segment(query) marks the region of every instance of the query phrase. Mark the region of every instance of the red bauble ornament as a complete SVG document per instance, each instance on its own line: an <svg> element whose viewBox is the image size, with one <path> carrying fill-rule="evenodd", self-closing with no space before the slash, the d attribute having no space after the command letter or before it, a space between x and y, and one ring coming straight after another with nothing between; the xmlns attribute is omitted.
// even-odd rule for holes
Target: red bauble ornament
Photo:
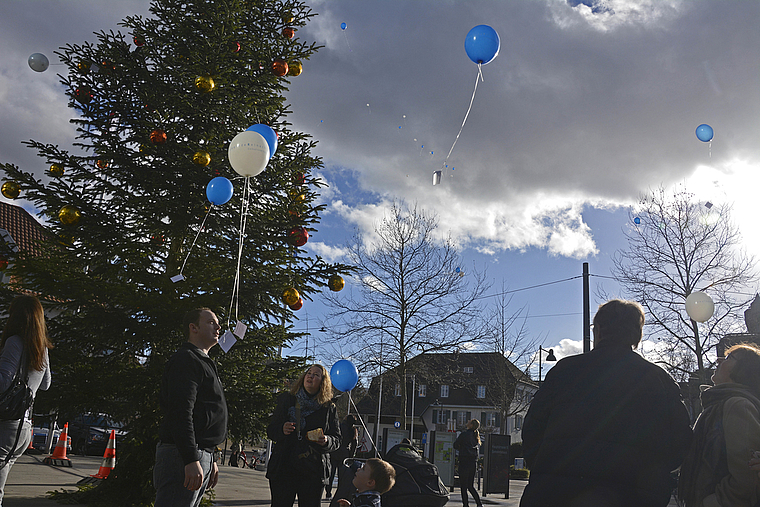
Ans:
<svg viewBox="0 0 760 507"><path fill-rule="evenodd" d="M289 305L289 306L292 310L296 311L301 309L303 305L303 300L300 296L295 304Z"/></svg>
<svg viewBox="0 0 760 507"><path fill-rule="evenodd" d="M302 173L296 173L293 178L294 183L297 185L304 185L305 183L305 175Z"/></svg>
<svg viewBox="0 0 760 507"><path fill-rule="evenodd" d="M307 230L303 227L295 227L289 231L288 237L289 241L293 246L300 247L306 244L308 240L309 235Z"/></svg>
<svg viewBox="0 0 760 507"><path fill-rule="evenodd" d="M94 96L90 87L85 85L83 85L75 90L74 97L77 101L83 104L89 103L94 97Z"/></svg>
<svg viewBox="0 0 760 507"><path fill-rule="evenodd" d="M145 41L141 38L136 37L138 36L134 36L133 39L134 44L138 47L142 47L145 43Z"/></svg>
<svg viewBox="0 0 760 507"><path fill-rule="evenodd" d="M154 144L162 144L166 142L167 136L166 132L160 129L155 129L157 130L152 131L150 135L150 141Z"/></svg>
<svg viewBox="0 0 760 507"><path fill-rule="evenodd" d="M108 168L109 164L109 163L107 160L103 159L98 159L96 162L97 167L101 169L105 169Z"/></svg>
<svg viewBox="0 0 760 507"><path fill-rule="evenodd" d="M292 27L287 27L283 29L282 34L285 38L291 39L294 37L296 29Z"/></svg>
<svg viewBox="0 0 760 507"><path fill-rule="evenodd" d="M4 257L0 257L0 271L1 271L5 270L8 266L8 260Z"/></svg>
<svg viewBox="0 0 760 507"><path fill-rule="evenodd" d="M285 60L277 59L272 64L271 68L274 75L280 77L285 76L288 72L288 64Z"/></svg>
<svg viewBox="0 0 760 507"><path fill-rule="evenodd" d="M240 51L241 50L241 46L239 42L237 41L232 41L230 44L230 48L232 52L236 53Z"/></svg>

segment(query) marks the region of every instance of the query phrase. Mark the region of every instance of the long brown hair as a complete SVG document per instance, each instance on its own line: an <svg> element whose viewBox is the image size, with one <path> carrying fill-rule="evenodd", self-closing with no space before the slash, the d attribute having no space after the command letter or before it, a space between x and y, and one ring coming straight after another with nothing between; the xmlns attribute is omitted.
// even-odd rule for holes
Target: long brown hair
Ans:
<svg viewBox="0 0 760 507"><path fill-rule="evenodd" d="M472 429L476 437L478 445L480 445L481 444L481 440L479 430L480 424L479 420L475 419L471 419L467 424L468 429Z"/></svg>
<svg viewBox="0 0 760 507"><path fill-rule="evenodd" d="M315 366L321 369L322 374L322 378L319 391L315 397L320 405L327 405L332 399L332 385L329 373L323 365L319 364L312 364L301 374L295 383L291 386L291 394L296 395L303 386L305 377L311 368Z"/></svg>
<svg viewBox="0 0 760 507"><path fill-rule="evenodd" d="M21 295L14 298L10 305L2 338L0 342L0 348L4 347L8 338L17 334L22 340L23 346L28 356L27 366L39 371L45 369L45 350L52 348L52 344L48 338L43 309L41 304L37 297L26 295Z"/></svg>

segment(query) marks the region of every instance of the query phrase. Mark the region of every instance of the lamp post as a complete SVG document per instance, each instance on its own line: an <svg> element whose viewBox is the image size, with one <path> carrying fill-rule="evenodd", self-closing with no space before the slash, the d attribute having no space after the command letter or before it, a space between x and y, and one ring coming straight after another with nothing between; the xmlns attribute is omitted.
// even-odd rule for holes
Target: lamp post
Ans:
<svg viewBox="0 0 760 507"><path fill-rule="evenodd" d="M553 352L553 349L543 349L540 345L539 347L538 355L539 361L539 373L538 382L540 386L542 379L542 352L547 352L548 354L545 360L551 362L556 362L557 360Z"/></svg>

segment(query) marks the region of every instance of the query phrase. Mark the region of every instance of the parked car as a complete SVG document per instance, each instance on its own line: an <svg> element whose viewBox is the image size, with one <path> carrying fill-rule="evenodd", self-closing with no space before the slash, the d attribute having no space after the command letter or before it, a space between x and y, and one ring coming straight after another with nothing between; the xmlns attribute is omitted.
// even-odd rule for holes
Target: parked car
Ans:
<svg viewBox="0 0 760 507"><path fill-rule="evenodd" d="M69 423L69 435L73 441L73 453L83 455L96 455L103 456L110 436L111 430L115 430L115 434L117 441L128 433L123 430L124 424L113 420L109 415L100 413L102 414L83 414L77 417Z"/></svg>
<svg viewBox="0 0 760 507"><path fill-rule="evenodd" d="M51 416L35 416L33 420L33 430L32 447L39 451L44 451L52 418ZM61 431L61 429L54 422L54 427L53 440L51 446L51 453L57 444ZM67 452L71 451L71 436L69 433L67 440Z"/></svg>

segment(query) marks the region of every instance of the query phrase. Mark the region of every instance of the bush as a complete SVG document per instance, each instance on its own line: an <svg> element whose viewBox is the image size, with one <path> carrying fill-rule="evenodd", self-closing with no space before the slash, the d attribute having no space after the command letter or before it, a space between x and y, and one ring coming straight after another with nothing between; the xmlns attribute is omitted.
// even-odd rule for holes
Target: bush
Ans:
<svg viewBox="0 0 760 507"><path fill-rule="evenodd" d="M514 465L510 465L510 479L520 480L522 479L526 480L529 479L530 472L531 471L525 468L519 469L515 469Z"/></svg>

